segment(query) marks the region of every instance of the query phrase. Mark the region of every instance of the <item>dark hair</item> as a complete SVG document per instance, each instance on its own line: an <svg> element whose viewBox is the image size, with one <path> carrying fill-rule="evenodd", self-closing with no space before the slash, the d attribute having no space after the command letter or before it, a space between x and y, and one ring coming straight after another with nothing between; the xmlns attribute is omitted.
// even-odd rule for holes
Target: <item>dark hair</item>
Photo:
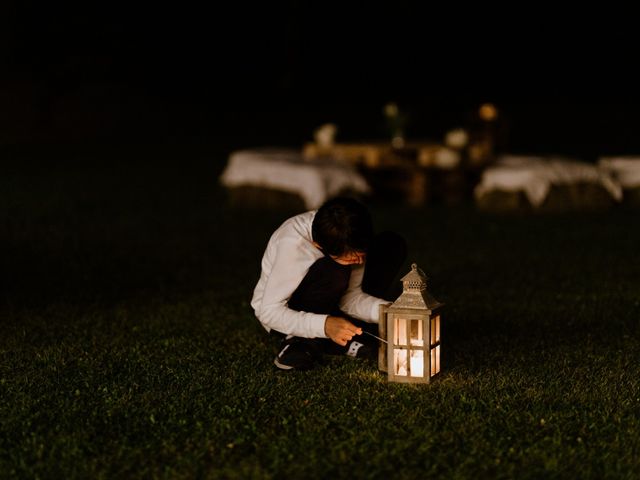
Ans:
<svg viewBox="0 0 640 480"><path fill-rule="evenodd" d="M318 243L326 254L338 256L353 251L366 251L373 234L373 227L371 217L366 207L356 199L347 197L336 197L326 202L318 209L312 224L312 232L313 240Z"/></svg>

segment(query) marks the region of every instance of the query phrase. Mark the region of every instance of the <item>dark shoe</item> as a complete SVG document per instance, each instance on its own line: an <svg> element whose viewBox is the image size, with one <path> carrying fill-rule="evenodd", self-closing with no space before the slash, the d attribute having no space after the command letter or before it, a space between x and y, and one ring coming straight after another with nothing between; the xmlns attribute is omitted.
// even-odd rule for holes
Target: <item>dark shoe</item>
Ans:
<svg viewBox="0 0 640 480"><path fill-rule="evenodd" d="M325 340L323 352L332 355L344 355L356 358L368 358L377 359L379 347L377 339L364 334L355 336L352 340L348 342L346 346L341 346L330 340Z"/></svg>
<svg viewBox="0 0 640 480"><path fill-rule="evenodd" d="M280 351L273 361L276 367L282 370L309 370L313 368L318 360L318 354L317 349L311 340L294 337L282 342Z"/></svg>
<svg viewBox="0 0 640 480"><path fill-rule="evenodd" d="M346 348L345 355L357 358L364 358L377 359L378 347L377 341L373 342L365 335L358 335L348 343Z"/></svg>

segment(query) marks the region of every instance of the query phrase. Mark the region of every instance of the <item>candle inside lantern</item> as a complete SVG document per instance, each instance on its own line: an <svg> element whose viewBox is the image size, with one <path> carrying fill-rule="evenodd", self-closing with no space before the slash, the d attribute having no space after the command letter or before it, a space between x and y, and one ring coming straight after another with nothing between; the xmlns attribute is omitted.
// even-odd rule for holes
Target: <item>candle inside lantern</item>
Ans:
<svg viewBox="0 0 640 480"><path fill-rule="evenodd" d="M422 349L411 349L410 356L410 375L413 377L424 377L424 353ZM411 320L411 332L410 345L413 347L424 347L422 322L415 320Z"/></svg>
<svg viewBox="0 0 640 480"><path fill-rule="evenodd" d="M416 377L424 377L424 356L422 350L412 350L411 353L410 368L411 366L411 376Z"/></svg>

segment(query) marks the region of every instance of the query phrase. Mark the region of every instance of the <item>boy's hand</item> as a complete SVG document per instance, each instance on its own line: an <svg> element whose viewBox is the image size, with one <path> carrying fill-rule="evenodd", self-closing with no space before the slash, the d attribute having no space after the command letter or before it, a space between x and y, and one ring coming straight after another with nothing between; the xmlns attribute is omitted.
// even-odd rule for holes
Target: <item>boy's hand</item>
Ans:
<svg viewBox="0 0 640 480"><path fill-rule="evenodd" d="M354 325L342 317L328 316L325 322L325 332L327 336L336 343L344 347L353 337L353 336L362 334L362 329Z"/></svg>

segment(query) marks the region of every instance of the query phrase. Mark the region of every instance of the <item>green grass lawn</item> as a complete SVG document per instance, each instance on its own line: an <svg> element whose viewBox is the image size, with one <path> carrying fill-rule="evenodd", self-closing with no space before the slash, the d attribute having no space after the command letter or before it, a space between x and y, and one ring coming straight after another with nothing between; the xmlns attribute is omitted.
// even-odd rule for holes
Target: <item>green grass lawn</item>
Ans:
<svg viewBox="0 0 640 480"><path fill-rule="evenodd" d="M204 146L2 149L0 203L0 478L638 478L640 474L640 254L640 223L637 211L614 209L607 212L545 215L493 215L478 213L473 206L406 208L398 204L371 203L376 227L403 232L411 248L406 267L414 260L428 273L431 293L446 305L443 317L443 374L435 384L419 386L389 384L373 362L332 357L326 366L310 372L279 373L272 364L275 347L252 314L249 304L263 249L273 229L294 211L233 210L216 182L227 152Z"/></svg>

